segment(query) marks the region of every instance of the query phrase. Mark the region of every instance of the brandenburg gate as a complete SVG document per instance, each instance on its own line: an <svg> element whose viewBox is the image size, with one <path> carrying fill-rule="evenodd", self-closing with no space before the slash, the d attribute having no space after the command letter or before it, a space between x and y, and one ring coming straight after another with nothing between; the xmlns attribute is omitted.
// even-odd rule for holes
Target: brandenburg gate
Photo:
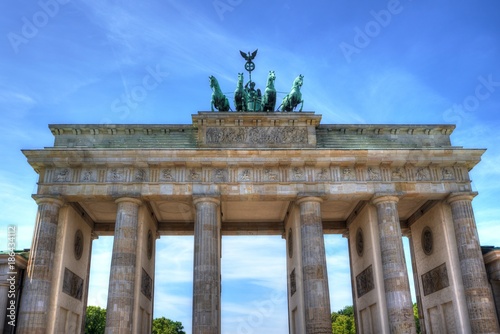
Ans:
<svg viewBox="0 0 500 334"><path fill-rule="evenodd" d="M39 175L37 194L32 195L39 206L30 262L30 277L26 278L20 307L17 333L81 333L87 301L92 241L100 235L114 235L108 295L106 333L151 333L155 279L161 282L162 277L155 277L155 241L163 235L194 235L193 333L221 333L221 235L280 235L287 240L288 309L290 333L331 333L330 306L329 284L323 235L330 233L342 234L348 241L354 306L358 333L416 333L409 282L402 241L402 236L409 237L414 280L422 327L429 333L499 333L491 289L487 280L471 203L476 193L471 190L470 170L479 162L484 150L453 146L450 140L453 125L341 125L321 124L321 115L311 112L200 112L192 116L192 125L49 125L55 138L53 147L23 151L29 163Z"/></svg>

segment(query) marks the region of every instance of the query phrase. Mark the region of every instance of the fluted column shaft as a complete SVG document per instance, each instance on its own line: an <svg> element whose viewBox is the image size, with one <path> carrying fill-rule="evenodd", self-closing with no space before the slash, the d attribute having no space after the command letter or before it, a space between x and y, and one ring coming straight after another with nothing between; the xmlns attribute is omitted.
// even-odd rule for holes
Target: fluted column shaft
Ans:
<svg viewBox="0 0 500 334"><path fill-rule="evenodd" d="M472 200L476 193L456 193L449 196L448 201L451 207L461 272L472 333L500 333L498 325L492 293L488 281L478 236L472 205Z"/></svg>
<svg viewBox="0 0 500 334"><path fill-rule="evenodd" d="M406 266L402 241L402 236L397 206L399 200L397 196L383 195L373 198L373 203L377 208L378 229L385 293L389 324L390 333L416 333L407 268Z"/></svg>
<svg viewBox="0 0 500 334"><path fill-rule="evenodd" d="M303 268L302 273L302 278L304 293L304 308L306 327L306 334L331 333L331 318L329 293L325 250L323 232L321 214L321 199L316 197L306 197L298 200L297 203L300 209L300 222L301 252L302 264Z"/></svg>
<svg viewBox="0 0 500 334"><path fill-rule="evenodd" d="M219 254L220 238L218 210L219 200L211 197L203 197L194 199L196 210L194 233L194 259L193 282L193 334L216 334L220 333L220 267Z"/></svg>
<svg viewBox="0 0 500 334"><path fill-rule="evenodd" d="M121 334L132 333L133 327L134 297L136 266L136 252L137 242L139 205L141 205L141 201L135 198L129 198L125 197L115 200L118 206L115 227L108 294L106 324L105 333L119 333Z"/></svg>
<svg viewBox="0 0 500 334"><path fill-rule="evenodd" d="M19 317L16 322L17 326L17 333L41 334L45 334L48 326L48 317L49 305L52 287L53 264L56 246L58 220L60 208L63 204L60 199L49 197L35 197L38 207L37 222L35 228L33 243L30 256L31 262L28 266L31 266L30 276L25 279L21 303L20 304Z"/></svg>

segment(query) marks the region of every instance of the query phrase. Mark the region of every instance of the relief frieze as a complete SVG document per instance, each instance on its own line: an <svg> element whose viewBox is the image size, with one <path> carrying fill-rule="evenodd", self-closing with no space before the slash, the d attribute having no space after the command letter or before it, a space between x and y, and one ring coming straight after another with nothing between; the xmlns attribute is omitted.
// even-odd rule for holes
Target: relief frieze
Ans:
<svg viewBox="0 0 500 334"><path fill-rule="evenodd" d="M290 275L290 294L292 297L297 290L296 277L295 273L295 269L293 269Z"/></svg>
<svg viewBox="0 0 500 334"><path fill-rule="evenodd" d="M230 182L361 182L380 182L384 181L401 182L421 182L438 181L445 182L468 181L468 175L453 167L431 168L426 166L414 167L405 167L383 168L372 166L339 166L332 165L325 167L296 166L285 168L275 166L255 167L240 167L236 166L228 167L172 167L154 168L144 167L126 168L122 167L100 168L86 167L77 169L69 167L49 169L44 178L46 183L102 183L127 182L134 183L157 182L174 182L178 183L207 182L223 183Z"/></svg>
<svg viewBox="0 0 500 334"><path fill-rule="evenodd" d="M396 167L391 170L391 179L394 181L402 181L406 180L406 173L404 168L402 167Z"/></svg>
<svg viewBox="0 0 500 334"><path fill-rule="evenodd" d="M190 182L197 182L201 181L202 172L201 168L190 168L187 172L187 181Z"/></svg>
<svg viewBox="0 0 500 334"><path fill-rule="evenodd" d="M449 286L449 279L448 277L446 263L443 264L429 271L421 276L424 296L426 296Z"/></svg>
<svg viewBox="0 0 500 334"><path fill-rule="evenodd" d="M68 168L64 168L62 169L57 169L54 174L53 181L54 182L70 182L71 180L71 170Z"/></svg>
<svg viewBox="0 0 500 334"><path fill-rule="evenodd" d="M280 177L279 176L279 170L277 169L269 168L265 168L263 171L263 181L270 182L279 181Z"/></svg>
<svg viewBox="0 0 500 334"><path fill-rule="evenodd" d="M212 170L211 176L212 182L220 183L221 182L227 182L228 180L228 173L227 169L221 168L216 168Z"/></svg>
<svg viewBox="0 0 500 334"><path fill-rule="evenodd" d="M428 167L418 167L416 170L416 180L419 181L429 181L431 180L431 176L430 171Z"/></svg>
<svg viewBox="0 0 500 334"><path fill-rule="evenodd" d="M150 300L152 299L153 285L152 279L147 272L146 272L143 267L142 271L141 282L141 293Z"/></svg>
<svg viewBox="0 0 500 334"><path fill-rule="evenodd" d="M108 169L107 177L107 181L112 182L121 182L125 181L125 172L123 168L113 168L109 170Z"/></svg>
<svg viewBox="0 0 500 334"><path fill-rule="evenodd" d="M177 181L176 180L175 175L175 170L172 168L165 168L160 171L160 181L173 182Z"/></svg>
<svg viewBox="0 0 500 334"><path fill-rule="evenodd" d="M370 291L374 289L374 279L372 265L368 267L359 274L356 277L356 283L357 297L360 298L361 297Z"/></svg>
<svg viewBox="0 0 500 334"><path fill-rule="evenodd" d="M308 144L308 132L306 127L291 127L285 126L283 127L207 127L205 135L205 143L208 144Z"/></svg>
<svg viewBox="0 0 500 334"><path fill-rule="evenodd" d="M144 168L137 168L139 169L135 169L134 174L133 181L138 182L147 182L149 178L148 177L148 171Z"/></svg>
<svg viewBox="0 0 500 334"><path fill-rule="evenodd" d="M253 174L252 169L248 168L243 168L245 169L240 169L238 175L238 181L243 182L248 182L253 180Z"/></svg>
<svg viewBox="0 0 500 334"><path fill-rule="evenodd" d="M367 170L368 180L371 181L378 181L382 180L381 175L380 169L379 169L375 167L368 167Z"/></svg>
<svg viewBox="0 0 500 334"><path fill-rule="evenodd" d="M83 169L80 176L80 182L97 182L97 174L96 170L92 169Z"/></svg>
<svg viewBox="0 0 500 334"><path fill-rule="evenodd" d="M305 179L305 172L303 168L298 167L294 167L291 171L291 179L294 181L304 181Z"/></svg>
<svg viewBox="0 0 500 334"><path fill-rule="evenodd" d="M63 282L62 291L75 299L82 300L83 286L84 280L76 274L67 268L65 268Z"/></svg>
<svg viewBox="0 0 500 334"><path fill-rule="evenodd" d="M442 180L455 180L455 175L453 169L449 167L446 167L442 169Z"/></svg>
<svg viewBox="0 0 500 334"><path fill-rule="evenodd" d="M331 180L330 173L330 169L328 168L322 168L318 170L317 169L315 174L317 182L318 181L327 181Z"/></svg>
<svg viewBox="0 0 500 334"><path fill-rule="evenodd" d="M344 167L341 171L341 177L342 181L355 181L356 179L355 172L353 168L348 167Z"/></svg>

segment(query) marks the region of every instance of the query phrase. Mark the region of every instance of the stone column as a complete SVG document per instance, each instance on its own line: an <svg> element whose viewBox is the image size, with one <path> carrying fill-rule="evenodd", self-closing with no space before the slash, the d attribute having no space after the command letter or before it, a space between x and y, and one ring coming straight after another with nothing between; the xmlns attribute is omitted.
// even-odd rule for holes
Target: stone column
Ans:
<svg viewBox="0 0 500 334"><path fill-rule="evenodd" d="M134 291L136 284L135 280L136 270L136 254L138 223L138 214L141 203L140 199L124 197L116 200L118 207L115 227L108 293L106 324L105 332L125 334L133 332Z"/></svg>
<svg viewBox="0 0 500 334"><path fill-rule="evenodd" d="M492 293L489 285L479 241L472 205L472 199L478 193L453 193L447 198L451 208L461 272L472 333L500 333L496 316Z"/></svg>
<svg viewBox="0 0 500 334"><path fill-rule="evenodd" d="M405 261L400 223L397 206L399 200L398 197L390 195L376 195L373 200L373 204L377 207L377 215L382 266L389 327L391 333L416 333L407 269Z"/></svg>
<svg viewBox="0 0 500 334"><path fill-rule="evenodd" d="M297 200L300 210L300 226L302 269L302 276L304 296L304 307L306 334L331 333L331 315L325 250L322 224L321 213L321 205L322 199L317 197L305 197Z"/></svg>
<svg viewBox="0 0 500 334"><path fill-rule="evenodd" d="M192 328L193 334L216 334L220 333L220 257L220 249L219 208L219 199L212 197L201 197L194 199L194 204L196 208L196 212L194 232L194 260L193 283L193 321Z"/></svg>
<svg viewBox="0 0 500 334"><path fill-rule="evenodd" d="M40 196L33 196L38 205L37 219L30 257L30 269L28 277L25 278L22 297L20 305L19 316L16 322L17 326L17 333L41 334L45 334L48 326L49 310L49 305L52 289L53 262L56 248L59 211L63 203L60 199L52 197Z"/></svg>

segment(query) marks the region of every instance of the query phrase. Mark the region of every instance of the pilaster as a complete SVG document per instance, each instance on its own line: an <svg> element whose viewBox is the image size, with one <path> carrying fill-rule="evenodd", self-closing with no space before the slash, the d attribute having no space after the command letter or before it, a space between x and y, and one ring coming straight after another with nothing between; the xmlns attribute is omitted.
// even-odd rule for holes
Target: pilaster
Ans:
<svg viewBox="0 0 500 334"><path fill-rule="evenodd" d="M63 204L62 200L56 197L46 196L33 196L38 205L38 212L33 241L32 250L30 256L30 268L28 268L28 275L24 282L24 290L22 296L18 322L17 333L42 334L46 333L48 326L50 300L52 292L52 281L54 256L56 248L59 211Z"/></svg>
<svg viewBox="0 0 500 334"><path fill-rule="evenodd" d="M471 327L472 333L499 333L500 331L496 314L492 293L488 281L478 236L472 205L472 200L478 193L453 193L447 198L451 208L462 278Z"/></svg>
<svg viewBox="0 0 500 334"><path fill-rule="evenodd" d="M377 208L377 214L382 265L385 293L390 332L393 333L416 333L407 269L405 261L402 240L402 236L397 206L399 198L391 194L377 194L373 199L373 203Z"/></svg>
<svg viewBox="0 0 500 334"><path fill-rule="evenodd" d="M321 214L321 205L322 199L318 197L304 197L295 202L299 205L300 211L300 228L302 267L302 275L304 300L305 325L307 334L325 333L331 333L331 318L329 293L325 250Z"/></svg>

